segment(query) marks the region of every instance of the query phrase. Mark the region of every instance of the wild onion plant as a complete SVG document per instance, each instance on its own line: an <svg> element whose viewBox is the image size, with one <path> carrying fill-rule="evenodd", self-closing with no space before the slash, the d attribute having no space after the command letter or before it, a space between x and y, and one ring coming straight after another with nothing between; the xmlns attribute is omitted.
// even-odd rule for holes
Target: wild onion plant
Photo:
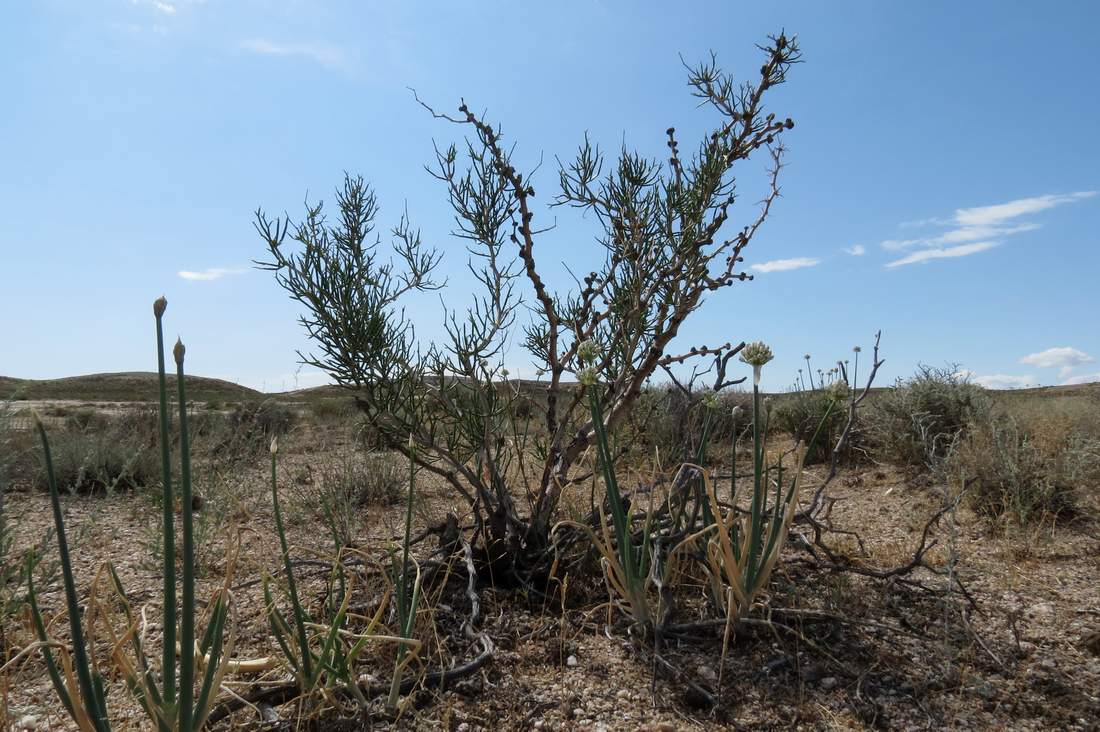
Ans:
<svg viewBox="0 0 1100 732"><path fill-rule="evenodd" d="M168 432L169 419L164 357L162 319L167 303L163 297L154 302L157 336L164 519L163 532L164 587L163 592L163 650L159 680L150 667L143 647L144 621L137 621L117 574L110 564L103 565L123 608L126 626L120 634L107 618L106 606L97 600L96 592L103 569L90 586L86 612L82 617L48 437L40 418L35 419L44 455L66 600L71 649L49 637L30 573L28 577L31 615L51 681L64 707L82 732L105 732L110 729L104 681L94 645L97 619L111 642L112 658L158 732L192 732L201 729L228 667L234 634L228 626L232 604L227 584L214 592L204 612L205 630L200 640L196 636L196 615L191 470L184 373L184 346L178 341L174 350L179 401L182 527L182 604L177 609L174 501ZM126 644L132 646L132 657L125 650ZM52 651L58 650L60 668Z"/></svg>
<svg viewBox="0 0 1100 732"><path fill-rule="evenodd" d="M399 698L402 674L404 669L415 656L407 657L420 600L421 582L419 566L410 556L410 547L413 505L415 496L416 458L417 445L411 436L408 444L409 464L409 479L401 564L398 568L395 559L393 570L393 580L396 587L396 611L399 636L402 640L398 643L394 670L386 708L392 713L396 711Z"/></svg>
<svg viewBox="0 0 1100 732"><path fill-rule="evenodd" d="M271 441L271 486L276 529L279 538L286 588L293 615L293 627L278 609L271 588L271 577L264 577L263 587L267 617L274 636L299 686L300 693L305 696L334 687L341 688L362 705L368 703L357 685L357 675L354 670L356 660L371 638L375 637L388 596L384 597L375 616L370 619L365 630L357 633L348 630L349 610L352 588L345 576L343 558L348 549L339 546L334 559L325 606L333 612L324 624L315 622L303 607L298 592L283 521L277 486L277 463L278 443L276 438Z"/></svg>
<svg viewBox="0 0 1100 732"><path fill-rule="evenodd" d="M704 555L712 596L731 621L746 613L768 581L780 555L796 508L806 455L813 450L832 411L835 401L828 406L808 446L801 445L795 450L793 466L785 472L781 456L775 465L770 464L767 449L767 411L762 404L759 386L763 366L772 359L772 352L764 343L748 344L742 351L741 360L753 367L752 434L753 462L752 491L747 514L738 511L735 479L731 479L730 507L723 515L715 486L705 470L699 469L714 522L687 540L689 545L698 540L705 540ZM774 489L769 506L769 495L773 485Z"/></svg>

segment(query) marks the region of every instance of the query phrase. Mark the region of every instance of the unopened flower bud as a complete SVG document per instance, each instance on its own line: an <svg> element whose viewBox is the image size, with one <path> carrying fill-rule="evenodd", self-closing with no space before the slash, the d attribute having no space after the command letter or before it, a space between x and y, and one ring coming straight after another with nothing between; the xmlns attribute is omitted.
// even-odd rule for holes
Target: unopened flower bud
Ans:
<svg viewBox="0 0 1100 732"><path fill-rule="evenodd" d="M179 337L173 349L173 354L177 365L182 365L184 361L185 351L185 347Z"/></svg>
<svg viewBox="0 0 1100 732"><path fill-rule="evenodd" d="M162 317L166 309L167 303L166 299L163 295L155 301L153 305L154 316L158 318Z"/></svg>
<svg viewBox="0 0 1100 732"><path fill-rule="evenodd" d="M274 456L278 453L278 440L277 436L272 438L269 449L270 450L270 454Z"/></svg>

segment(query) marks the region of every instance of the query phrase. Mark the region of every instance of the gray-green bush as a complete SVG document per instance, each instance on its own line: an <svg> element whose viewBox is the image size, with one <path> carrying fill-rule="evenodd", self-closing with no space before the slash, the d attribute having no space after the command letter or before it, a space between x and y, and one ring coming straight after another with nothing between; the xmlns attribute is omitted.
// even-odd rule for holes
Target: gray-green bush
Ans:
<svg viewBox="0 0 1100 732"><path fill-rule="evenodd" d="M993 404L984 388L972 383L954 366L939 368L922 364L911 378L900 379L891 387L874 396L865 412L865 429L868 442L878 460L919 468L931 468L946 457L956 439L966 432L969 423L989 420Z"/></svg>

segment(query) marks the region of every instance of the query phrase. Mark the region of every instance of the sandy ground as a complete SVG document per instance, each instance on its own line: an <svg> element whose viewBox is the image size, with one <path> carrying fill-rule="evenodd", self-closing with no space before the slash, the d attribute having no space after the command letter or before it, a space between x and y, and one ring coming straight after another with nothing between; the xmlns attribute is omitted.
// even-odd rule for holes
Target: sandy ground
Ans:
<svg viewBox="0 0 1100 732"><path fill-rule="evenodd" d="M1093 521L1049 527L1028 536L998 534L963 508L936 527L929 563L955 572L978 603L973 613L963 613L960 599L919 591L898 582L815 568L806 553L789 546L766 601L771 608L800 608L802 621L784 615L784 630L759 624L739 630L723 660L720 634L701 631L696 638L664 639L661 656L719 696L718 706L703 709L684 684L654 675L649 652L628 640L621 617L608 626L603 584L584 576L569 578L564 596L549 601L504 588L482 587L483 625L498 647L495 658L480 672L445 689L416 692L397 721L387 720L375 704L352 723L321 715L315 729L638 729L661 730L730 729L1100 729L1100 538ZM114 562L135 606L147 608L149 656L159 659L159 576L154 543L157 510L146 496L123 494L64 499L77 575L85 585L104 561ZM262 612L261 574L277 570L278 553L263 458L218 475L203 511L216 512L227 535L240 535L240 552L233 584L237 608L237 658L258 658L278 653ZM859 566L886 567L903 563L912 553L926 520L940 505L936 486L916 484L891 468L868 466L845 470L829 490L837 500L832 516L835 526L858 532L866 544ZM297 489L307 489L338 444L301 435L283 441L281 482L295 556L324 551L332 544L320 521L291 497ZM39 658L32 656L10 668L2 681L9 724L15 729L69 729ZM396 504L366 507L357 515L356 542L379 560L402 523L403 507ZM47 529L49 513L47 496L22 490L8 500L19 546L28 546ZM200 598L224 581L225 533L204 535ZM439 486L423 480L415 523L417 528L438 523L458 502ZM110 680L111 715L117 729L148 729L148 724L117 677ZM475 652L462 636L438 639L425 618L420 627L428 638L429 666L456 661ZM219 729L297 729L294 706L279 708L280 721L260 724L254 711L242 711ZM366 655L362 674L388 680L393 650L381 644ZM5 620L4 634L13 652L31 641L25 617ZM359 596L368 608L383 592L379 568L366 569ZM286 675L277 669L259 678L233 678L227 686L238 693ZM51 614L64 606L59 581L42 592L41 606ZM451 583L432 602L456 605L462 598ZM316 599L322 580L306 578L302 595ZM682 621L695 620L702 603L684 602ZM916 577L935 589L948 580L922 572ZM855 542L848 536L833 540L855 556ZM67 636L64 621L53 628L60 639Z"/></svg>

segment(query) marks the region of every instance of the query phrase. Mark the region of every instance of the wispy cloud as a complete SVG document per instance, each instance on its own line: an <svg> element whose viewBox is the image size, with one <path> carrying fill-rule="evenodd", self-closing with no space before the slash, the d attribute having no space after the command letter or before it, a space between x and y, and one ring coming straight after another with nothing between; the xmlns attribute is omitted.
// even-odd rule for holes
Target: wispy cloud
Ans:
<svg viewBox="0 0 1100 732"><path fill-rule="evenodd" d="M1027 387L1035 384L1035 379L1032 375L1019 376L999 374L973 376L970 381L986 388L995 389L1010 389Z"/></svg>
<svg viewBox="0 0 1100 732"><path fill-rule="evenodd" d="M963 257L989 250L997 246L1000 242L988 241L961 245L952 247L925 249L917 251L887 263L886 267L890 268L929 261L934 259Z"/></svg>
<svg viewBox="0 0 1100 732"><path fill-rule="evenodd" d="M821 260L817 258L803 257L796 258L777 259L750 266L752 270L763 273L786 271L810 267L819 264Z"/></svg>
<svg viewBox="0 0 1100 732"><path fill-rule="evenodd" d="M1024 216L1041 212L1054 207L1081 201L1098 195L1098 191L1081 191L1067 194L1051 194L1014 200L1006 203L977 207L956 209L951 218L946 220L932 219L902 224L903 227L932 225L948 227L946 231L931 235L902 239L887 239L880 244L884 249L892 251L917 250L915 254L887 263L888 268L940 258L964 256L987 250L1001 243L1003 237L1038 229L1040 224L1016 220Z"/></svg>
<svg viewBox="0 0 1100 732"><path fill-rule="evenodd" d="M213 281L228 276L242 274L248 270L244 268L210 268L200 271L193 271L183 270L178 272L178 276L185 280L196 281Z"/></svg>
<svg viewBox="0 0 1100 732"><path fill-rule="evenodd" d="M1080 350L1069 346L1050 348L1044 351L1029 354L1019 359L1020 363L1031 365L1041 368L1059 368L1059 377L1064 378L1068 377L1077 366L1093 362L1097 359Z"/></svg>
<svg viewBox="0 0 1100 732"><path fill-rule="evenodd" d="M844 252L850 255L855 256L861 256L866 254L866 247L861 244L857 244L850 247L844 249Z"/></svg>
<svg viewBox="0 0 1100 732"><path fill-rule="evenodd" d="M331 69L346 67L347 61L346 54L338 47L328 44L296 43L279 43L267 39L255 38L243 41L240 45L243 50L263 55L291 57L296 57L309 60Z"/></svg>
<svg viewBox="0 0 1100 732"><path fill-rule="evenodd" d="M1082 374L1065 379L1062 383L1062 385L1073 385L1100 382L1100 372Z"/></svg>
<svg viewBox="0 0 1100 732"><path fill-rule="evenodd" d="M1083 191L1067 194L1051 194L1035 197L1014 200L1007 203L987 206L961 209L956 210L954 218L957 223L966 226L995 226L1012 219L1025 215L1040 212L1061 205L1080 201L1096 196L1099 191Z"/></svg>
<svg viewBox="0 0 1100 732"><path fill-rule="evenodd" d="M132 5L142 6L151 8L165 15L175 15L178 10L178 2L175 0L131 0Z"/></svg>

